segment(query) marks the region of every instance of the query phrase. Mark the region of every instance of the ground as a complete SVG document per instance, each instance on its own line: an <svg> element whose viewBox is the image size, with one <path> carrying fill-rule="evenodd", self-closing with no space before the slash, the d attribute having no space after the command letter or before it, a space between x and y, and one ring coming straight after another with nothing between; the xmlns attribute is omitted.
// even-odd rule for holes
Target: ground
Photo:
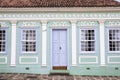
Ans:
<svg viewBox="0 0 120 80"><path fill-rule="evenodd" d="M65 75L48 75L34 74L16 74L6 73L2 73L4 74L0 74L0 80L120 80L120 76L79 76Z"/></svg>

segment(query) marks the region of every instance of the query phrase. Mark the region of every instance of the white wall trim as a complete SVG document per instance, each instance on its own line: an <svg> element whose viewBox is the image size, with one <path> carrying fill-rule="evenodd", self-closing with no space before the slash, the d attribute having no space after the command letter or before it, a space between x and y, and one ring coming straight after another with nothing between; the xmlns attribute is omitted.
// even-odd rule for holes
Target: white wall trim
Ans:
<svg viewBox="0 0 120 80"><path fill-rule="evenodd" d="M47 66L47 58L46 60L47 54L46 56L47 50L47 21L42 21L42 66Z"/></svg>
<svg viewBox="0 0 120 80"><path fill-rule="evenodd" d="M11 21L12 25L12 30L11 37L12 35L11 40L11 61L10 66L16 66L16 21Z"/></svg>
<svg viewBox="0 0 120 80"><path fill-rule="evenodd" d="M79 64L98 64L98 57L96 56L79 56ZM81 58L95 58L97 60L94 62L83 62L82 63Z"/></svg>
<svg viewBox="0 0 120 80"><path fill-rule="evenodd" d="M68 26L53 26L49 28L56 29L66 29L70 27Z"/></svg>
<svg viewBox="0 0 120 80"><path fill-rule="evenodd" d="M105 31L104 28L105 30L104 22L106 21L102 20L99 20L100 26L100 66L105 66Z"/></svg>
<svg viewBox="0 0 120 80"><path fill-rule="evenodd" d="M0 62L0 64L7 64L7 57L5 56L0 56L0 58L4 58L5 60L5 62Z"/></svg>
<svg viewBox="0 0 120 80"><path fill-rule="evenodd" d="M42 7L44 8L0 8L0 11L5 12L17 12L15 11L24 12L34 12L32 11L40 12L44 11L45 12L57 12L55 11L64 12L66 11L67 12L76 11L74 12L84 11L88 11L86 12L90 11L88 12L93 11L105 11L103 12L110 11L114 11L115 12L120 11L120 7L75 7L69 8L71 7L64 8L66 7L62 7L58 8L60 7L53 8L47 7L49 8Z"/></svg>
<svg viewBox="0 0 120 80"><path fill-rule="evenodd" d="M108 56L107 58L108 64L120 64L120 62L112 62L111 63L110 58L120 58L120 56Z"/></svg>
<svg viewBox="0 0 120 80"><path fill-rule="evenodd" d="M77 58L76 55L76 22L78 21L73 21L75 20L71 21L72 27L72 66L76 66L77 65L76 58Z"/></svg>
<svg viewBox="0 0 120 80"><path fill-rule="evenodd" d="M22 56L20 57L19 58L19 63L22 64L38 64L38 57L34 56ZM22 58L27 58L25 59L30 58L36 59L36 62L22 62Z"/></svg>

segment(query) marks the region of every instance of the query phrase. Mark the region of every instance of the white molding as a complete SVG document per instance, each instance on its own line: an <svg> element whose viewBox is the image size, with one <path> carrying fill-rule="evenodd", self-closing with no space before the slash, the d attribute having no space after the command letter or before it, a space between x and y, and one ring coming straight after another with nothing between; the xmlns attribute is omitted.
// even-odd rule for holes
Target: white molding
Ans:
<svg viewBox="0 0 120 80"><path fill-rule="evenodd" d="M79 64L98 64L98 57L96 56L79 56ZM81 62L81 58L95 58L96 60L96 62Z"/></svg>
<svg viewBox="0 0 120 80"><path fill-rule="evenodd" d="M11 41L11 59L10 66L16 66L16 21L11 21L12 25L12 31L11 36L12 34Z"/></svg>
<svg viewBox="0 0 120 80"><path fill-rule="evenodd" d="M108 56L107 58L108 64L120 64L120 62L110 62L110 58L120 58L120 56Z"/></svg>
<svg viewBox="0 0 120 80"><path fill-rule="evenodd" d="M34 56L23 56L19 57L19 64L38 64L38 57ZM26 58L24 59L29 58L37 59L36 60L36 62L22 62L22 58Z"/></svg>
<svg viewBox="0 0 120 80"><path fill-rule="evenodd" d="M14 12L16 13L12 12L14 13L7 13L5 12L3 13L4 12L0 13L0 20L8 20L6 21L11 20L17 20L22 21L20 20L24 21L22 20L28 20L28 19L33 21L33 20L37 21L38 20L53 20L51 21L55 20L53 21L58 20L70 20L74 19L79 20L87 20L85 19L91 20L95 20L96 18L96 20L100 19L101 21L101 19L112 20L118 19L119 21L120 17L120 15L119 17L120 13L118 12L100 12L102 13L94 12L89 13L87 12L83 12L77 13L79 12L74 13L76 12L66 13L67 12L62 13L58 12L60 13L56 12L57 13L53 12L55 13L50 12L46 13L40 12L42 13L34 13L36 12L31 13L27 14L29 13L24 14L26 13L20 13Z"/></svg>
<svg viewBox="0 0 120 80"><path fill-rule="evenodd" d="M0 56L0 58L4 58L5 60L5 62L0 62L0 64L7 64L7 57L5 56Z"/></svg>
<svg viewBox="0 0 120 80"><path fill-rule="evenodd" d="M109 20L105 22L105 26L108 27L120 27L120 20Z"/></svg>
<svg viewBox="0 0 120 80"><path fill-rule="evenodd" d="M79 18L47 18L47 20L47 21L56 20L72 20L73 19L78 21L83 20L104 20L102 19L107 20L119 20L120 18L119 17L109 18L111 17L105 18L93 18L95 17L91 18L89 18L83 17L85 18L81 18L77 17ZM0 18L0 22L1 20L6 21L10 20L8 21L15 20L20 20L18 21L22 20L20 21L27 20L28 20L28 19L28 18L5 18ZM42 21L46 20L45 18L29 18L31 21Z"/></svg>
<svg viewBox="0 0 120 80"><path fill-rule="evenodd" d="M58 20L54 21L50 20L52 21L49 21L47 25L49 26L47 27L59 26L71 26L70 21Z"/></svg>
<svg viewBox="0 0 120 80"><path fill-rule="evenodd" d="M76 21L72 20L74 21L71 21L72 27L72 66L76 66L77 65L76 58L77 60L76 53L76 27L77 29L76 25Z"/></svg>
<svg viewBox="0 0 120 80"><path fill-rule="evenodd" d="M27 21L19 21L17 22L17 26L21 28L36 28L40 26L41 26L41 22L39 21L31 21L25 20Z"/></svg>
<svg viewBox="0 0 120 80"><path fill-rule="evenodd" d="M57 29L66 29L70 27L68 26L52 26L48 28Z"/></svg>
<svg viewBox="0 0 120 80"><path fill-rule="evenodd" d="M7 25L11 23L8 21L0 21L0 27L3 28L8 28L9 26L10 25Z"/></svg>
<svg viewBox="0 0 120 80"><path fill-rule="evenodd" d="M87 12L90 11L88 12L95 11L102 11L106 12L107 11L111 12L112 11L116 12L120 11L120 7L71 7L73 8L69 7L64 8L66 7L59 7L61 8L57 7L53 8L47 7L49 8L42 7L44 8L0 8L0 12L17 12L15 11L20 12L35 12L33 11L38 12L44 12L42 11L47 12L57 12L55 11L64 12L71 12L72 11L77 12L81 12L79 11L84 12L82 11Z"/></svg>
<svg viewBox="0 0 120 80"><path fill-rule="evenodd" d="M47 55L47 21L43 21L42 24L42 66L47 66L47 58L45 57L47 57L46 53Z"/></svg>
<svg viewBox="0 0 120 80"><path fill-rule="evenodd" d="M80 20L82 21L77 21L77 26L82 27L89 27L87 28L92 27L95 26L93 27L99 26L99 24L97 20Z"/></svg>
<svg viewBox="0 0 120 80"><path fill-rule="evenodd" d="M100 22L99 20L100 26L100 64L101 66L105 66L105 29L104 22L106 21L102 20Z"/></svg>

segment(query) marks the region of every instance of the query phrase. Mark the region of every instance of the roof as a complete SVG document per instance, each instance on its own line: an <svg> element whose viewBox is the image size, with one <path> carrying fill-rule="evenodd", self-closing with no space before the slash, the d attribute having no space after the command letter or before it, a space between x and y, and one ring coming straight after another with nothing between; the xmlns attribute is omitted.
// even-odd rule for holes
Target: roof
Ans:
<svg viewBox="0 0 120 80"><path fill-rule="evenodd" d="M3 8L8 8L6 7L13 8L25 8L23 7L28 8L29 6L29 8L33 7L31 8L36 7L120 7L120 2L118 2L115 0L0 0L0 7Z"/></svg>

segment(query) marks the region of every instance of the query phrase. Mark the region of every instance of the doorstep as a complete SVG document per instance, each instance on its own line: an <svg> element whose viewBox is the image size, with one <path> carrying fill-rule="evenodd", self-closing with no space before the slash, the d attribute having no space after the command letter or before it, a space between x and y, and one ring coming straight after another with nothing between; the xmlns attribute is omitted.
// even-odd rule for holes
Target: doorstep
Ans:
<svg viewBox="0 0 120 80"><path fill-rule="evenodd" d="M50 73L50 75L70 75L69 72L69 70L51 70Z"/></svg>

